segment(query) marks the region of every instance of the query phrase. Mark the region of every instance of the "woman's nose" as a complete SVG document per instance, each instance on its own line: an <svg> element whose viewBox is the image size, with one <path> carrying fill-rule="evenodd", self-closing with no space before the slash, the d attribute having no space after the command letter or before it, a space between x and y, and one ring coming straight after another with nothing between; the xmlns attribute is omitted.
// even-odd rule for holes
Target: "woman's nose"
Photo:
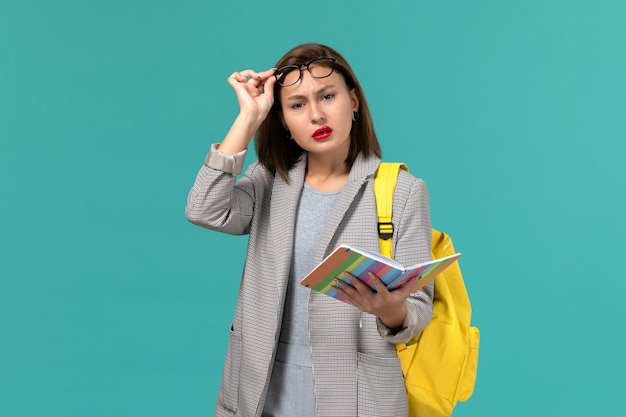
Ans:
<svg viewBox="0 0 626 417"><path fill-rule="evenodd" d="M318 103L313 102L309 107L310 113L311 122L315 123L325 119L325 115L321 107Z"/></svg>

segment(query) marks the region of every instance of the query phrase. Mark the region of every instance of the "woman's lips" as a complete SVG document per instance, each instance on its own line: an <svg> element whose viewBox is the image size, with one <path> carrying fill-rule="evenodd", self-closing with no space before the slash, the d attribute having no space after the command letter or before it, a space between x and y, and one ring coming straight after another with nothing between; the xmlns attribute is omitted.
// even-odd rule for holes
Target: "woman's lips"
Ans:
<svg viewBox="0 0 626 417"><path fill-rule="evenodd" d="M322 140L328 138L332 133L332 129L328 126L323 126L315 131L311 137L315 140Z"/></svg>

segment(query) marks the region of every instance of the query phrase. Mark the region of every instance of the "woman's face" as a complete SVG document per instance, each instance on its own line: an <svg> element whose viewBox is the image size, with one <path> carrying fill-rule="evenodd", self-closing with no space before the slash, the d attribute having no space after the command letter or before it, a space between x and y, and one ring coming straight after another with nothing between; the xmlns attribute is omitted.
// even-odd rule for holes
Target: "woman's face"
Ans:
<svg viewBox="0 0 626 417"><path fill-rule="evenodd" d="M339 159L343 162L349 151L353 114L360 107L355 91L348 88L342 75L336 71L326 78L315 78L304 68L301 75L301 80L292 86L280 88L280 94L283 122L293 138L302 149L313 155L326 156Z"/></svg>

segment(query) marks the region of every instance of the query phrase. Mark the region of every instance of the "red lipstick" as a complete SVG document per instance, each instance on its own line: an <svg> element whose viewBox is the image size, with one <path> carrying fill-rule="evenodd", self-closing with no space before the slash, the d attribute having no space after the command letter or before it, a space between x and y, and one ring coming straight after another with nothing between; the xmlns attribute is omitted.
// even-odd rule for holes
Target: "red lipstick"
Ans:
<svg viewBox="0 0 626 417"><path fill-rule="evenodd" d="M332 133L332 129L328 126L323 126L315 131L312 135L312 138L317 141L325 139L329 137Z"/></svg>

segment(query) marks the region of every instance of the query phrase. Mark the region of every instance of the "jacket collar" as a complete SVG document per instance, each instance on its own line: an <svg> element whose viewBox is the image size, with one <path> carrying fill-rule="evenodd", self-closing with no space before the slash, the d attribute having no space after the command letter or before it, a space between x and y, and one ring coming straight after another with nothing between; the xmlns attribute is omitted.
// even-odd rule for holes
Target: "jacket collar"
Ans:
<svg viewBox="0 0 626 417"><path fill-rule="evenodd" d="M328 248L346 214L358 196L364 192L366 188L365 185L369 179L374 177L380 161L377 157L364 159L360 153L353 165L344 188L339 194L329 217L327 221L318 246L315 255L316 262L320 262L328 253L332 248Z"/></svg>

